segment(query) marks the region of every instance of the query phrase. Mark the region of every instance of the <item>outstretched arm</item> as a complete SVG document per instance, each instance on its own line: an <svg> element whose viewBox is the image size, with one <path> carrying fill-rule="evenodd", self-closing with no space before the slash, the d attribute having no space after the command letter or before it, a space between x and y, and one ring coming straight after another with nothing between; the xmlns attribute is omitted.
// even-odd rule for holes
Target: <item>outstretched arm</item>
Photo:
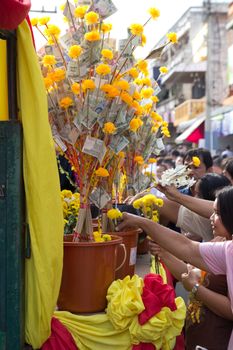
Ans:
<svg viewBox="0 0 233 350"><path fill-rule="evenodd" d="M181 260L186 261L197 267L206 271L210 271L201 256L199 250L199 242L195 242L190 240L182 235L177 233L176 232L165 227L148 219L130 214L126 213L123 213L122 222L118 226L117 230L121 230L126 227L138 226L144 230L147 234L163 248L167 250Z"/></svg>

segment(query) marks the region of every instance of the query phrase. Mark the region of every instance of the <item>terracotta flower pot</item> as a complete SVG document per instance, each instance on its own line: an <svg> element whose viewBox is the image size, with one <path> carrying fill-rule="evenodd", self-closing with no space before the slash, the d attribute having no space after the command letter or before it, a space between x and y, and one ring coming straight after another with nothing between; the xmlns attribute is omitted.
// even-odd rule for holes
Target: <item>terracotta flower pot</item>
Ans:
<svg viewBox="0 0 233 350"><path fill-rule="evenodd" d="M141 229L132 229L134 228L124 231L115 233L123 239L123 244L125 245L126 251L126 258L125 262L121 268L116 271L116 279L122 279L126 276L129 275L131 278L134 274L136 261L137 251L138 236L141 232ZM117 253L117 262L118 266L122 261L123 259L123 253L122 249L118 248Z"/></svg>
<svg viewBox="0 0 233 350"><path fill-rule="evenodd" d="M117 264L117 250L122 242L122 238L117 236L112 236L112 240L110 241L100 243L90 242L72 242L73 235L65 235L64 247L63 270L61 286L58 301L58 306L59 310L64 310L76 313L91 313L103 311L106 306L106 296L108 288L115 278L115 272Z"/></svg>

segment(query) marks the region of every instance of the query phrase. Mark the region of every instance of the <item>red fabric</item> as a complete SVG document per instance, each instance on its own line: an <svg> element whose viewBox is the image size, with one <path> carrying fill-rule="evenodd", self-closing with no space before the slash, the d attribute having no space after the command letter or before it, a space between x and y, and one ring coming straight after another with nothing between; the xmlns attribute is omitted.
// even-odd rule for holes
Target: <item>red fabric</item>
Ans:
<svg viewBox="0 0 233 350"><path fill-rule="evenodd" d="M27 15L26 20L29 26L31 33L33 44L35 49L36 49L35 45L35 41L33 32L31 22L29 16L28 17Z"/></svg>
<svg viewBox="0 0 233 350"><path fill-rule="evenodd" d="M193 143L198 143L199 139L204 138L204 121L200 126L193 131L187 138L186 140Z"/></svg>
<svg viewBox="0 0 233 350"><path fill-rule="evenodd" d="M144 325L149 319L159 312L160 312L163 307L169 307L172 311L176 311L175 297L175 293L174 288L166 284L164 284L161 276L156 274L147 274L144 278L144 285L143 289L142 298L145 308L145 309L139 316L139 321L140 325Z"/></svg>
<svg viewBox="0 0 233 350"><path fill-rule="evenodd" d="M132 350L156 350L155 346L151 343L139 343L141 344L135 345L134 346L133 345Z"/></svg>
<svg viewBox="0 0 233 350"><path fill-rule="evenodd" d="M0 22L0 29L12 30L17 28L17 27L26 17L30 9L31 5L31 1L29 0L1 0Z"/></svg>
<svg viewBox="0 0 233 350"><path fill-rule="evenodd" d="M78 350L73 338L69 332L63 324L57 319L53 317L51 321L51 335L43 345L41 349L42 350Z"/></svg>

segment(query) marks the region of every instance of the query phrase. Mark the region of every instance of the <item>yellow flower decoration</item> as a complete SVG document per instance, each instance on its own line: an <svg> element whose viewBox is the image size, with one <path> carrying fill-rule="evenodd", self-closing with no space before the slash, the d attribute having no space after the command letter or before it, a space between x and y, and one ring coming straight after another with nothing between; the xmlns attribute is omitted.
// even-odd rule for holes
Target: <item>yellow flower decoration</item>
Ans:
<svg viewBox="0 0 233 350"><path fill-rule="evenodd" d="M101 52L102 57L106 59L112 60L113 58L113 52L111 50L107 49L103 49Z"/></svg>
<svg viewBox="0 0 233 350"><path fill-rule="evenodd" d="M101 27L101 31L104 33L107 33L111 31L112 29L112 24L108 23L102 23Z"/></svg>
<svg viewBox="0 0 233 350"><path fill-rule="evenodd" d="M104 124L103 131L104 133L109 134L113 134L116 130L116 129L115 125L111 122L107 122Z"/></svg>
<svg viewBox="0 0 233 350"><path fill-rule="evenodd" d="M201 162L199 158L195 156L193 157L192 158L192 162L195 167L199 167Z"/></svg>
<svg viewBox="0 0 233 350"><path fill-rule="evenodd" d="M45 25L50 21L50 17L43 17L39 19L39 24L41 25Z"/></svg>
<svg viewBox="0 0 233 350"><path fill-rule="evenodd" d="M80 84L78 83L74 83L71 85L71 89L74 94L79 95L80 93Z"/></svg>
<svg viewBox="0 0 233 350"><path fill-rule="evenodd" d="M54 55L45 55L42 60L42 64L46 67L51 66L56 64L56 60Z"/></svg>
<svg viewBox="0 0 233 350"><path fill-rule="evenodd" d="M151 100L155 103L159 102L159 98L157 96L153 96L152 95Z"/></svg>
<svg viewBox="0 0 233 350"><path fill-rule="evenodd" d="M129 129L133 132L137 132L137 131L141 125L139 120L138 118L134 118L130 121L129 125Z"/></svg>
<svg viewBox="0 0 233 350"><path fill-rule="evenodd" d="M83 81L82 84L82 88L84 92L88 89L90 90L94 90L96 87L96 86L93 80L89 79L87 79Z"/></svg>
<svg viewBox="0 0 233 350"><path fill-rule="evenodd" d="M60 32L60 28L58 26L54 25L51 24L50 26L49 24L47 30L49 34L55 36L55 37L59 36Z"/></svg>
<svg viewBox="0 0 233 350"><path fill-rule="evenodd" d="M131 24L129 28L131 32L131 34L137 36L142 35L143 31L143 26L140 24Z"/></svg>
<svg viewBox="0 0 233 350"><path fill-rule="evenodd" d="M136 79L137 78L139 74L138 70L134 67L133 66L130 70L129 68L128 75L129 75L134 79Z"/></svg>
<svg viewBox="0 0 233 350"><path fill-rule="evenodd" d="M178 42L177 33L173 32L171 32L166 35L170 42L173 43L173 44Z"/></svg>
<svg viewBox="0 0 233 350"><path fill-rule="evenodd" d="M140 71L145 71L148 67L148 63L144 60L140 60L136 63L138 64L136 64Z"/></svg>
<svg viewBox="0 0 233 350"><path fill-rule="evenodd" d="M66 76L66 71L64 69L58 68L53 71L55 72L52 72L52 79L56 82L58 82L64 80Z"/></svg>
<svg viewBox="0 0 233 350"><path fill-rule="evenodd" d="M134 160L137 164L142 165L144 162L144 160L142 156L136 156L135 155Z"/></svg>
<svg viewBox="0 0 233 350"><path fill-rule="evenodd" d="M149 158L148 161L149 164L153 164L157 162L156 158Z"/></svg>
<svg viewBox="0 0 233 350"><path fill-rule="evenodd" d="M32 18L30 21L32 26L37 26L38 24L38 20L39 22L38 18Z"/></svg>
<svg viewBox="0 0 233 350"><path fill-rule="evenodd" d="M72 45L69 49L68 55L73 59L74 59L78 58L81 54L83 50L82 49L80 45Z"/></svg>
<svg viewBox="0 0 233 350"><path fill-rule="evenodd" d="M126 92L122 92L122 94L120 96L123 102L124 101L127 105L131 106L133 102L133 98Z"/></svg>
<svg viewBox="0 0 233 350"><path fill-rule="evenodd" d="M141 45L144 46L146 45L147 39L145 35L143 33L141 36Z"/></svg>
<svg viewBox="0 0 233 350"><path fill-rule="evenodd" d="M148 99L153 95L154 91L152 88L145 88L141 90L141 95L144 99Z"/></svg>
<svg viewBox="0 0 233 350"><path fill-rule="evenodd" d="M136 90L135 91L133 95L133 98L136 100L141 100L141 96L139 92Z"/></svg>
<svg viewBox="0 0 233 350"><path fill-rule="evenodd" d="M76 7L74 12L74 16L77 18L83 19L87 11L88 7L89 6L79 6L77 7Z"/></svg>
<svg viewBox="0 0 233 350"><path fill-rule="evenodd" d="M100 39L100 33L97 31L90 31L92 32L87 32L84 36L85 40L93 42L94 41L99 41Z"/></svg>
<svg viewBox="0 0 233 350"><path fill-rule="evenodd" d="M102 237L103 241L111 241L111 235L107 234L103 234Z"/></svg>
<svg viewBox="0 0 233 350"><path fill-rule="evenodd" d="M125 158L125 152L121 151L118 153L119 158L120 157L121 158Z"/></svg>
<svg viewBox="0 0 233 350"><path fill-rule="evenodd" d="M99 21L99 14L93 11L89 11L91 12L86 13L84 17L85 20L88 25L95 24Z"/></svg>
<svg viewBox="0 0 233 350"><path fill-rule="evenodd" d="M129 91L130 87L130 83L129 85L128 81L124 80L121 80L117 81L114 85L119 89L125 91Z"/></svg>
<svg viewBox="0 0 233 350"><path fill-rule="evenodd" d="M103 76L108 75L111 71L111 67L109 65L105 64L99 64L96 68L95 70L97 74Z"/></svg>
<svg viewBox="0 0 233 350"><path fill-rule="evenodd" d="M122 217L122 213L118 210L120 209L110 209L109 211L108 209L107 216L108 218L112 220L115 220Z"/></svg>
<svg viewBox="0 0 233 350"><path fill-rule="evenodd" d="M59 106L64 109L68 109L72 104L73 106L73 100L69 97L66 97L62 98L59 102Z"/></svg>
<svg viewBox="0 0 233 350"><path fill-rule="evenodd" d="M160 16L160 11L156 8L150 8L148 11L152 18L153 19L155 20L156 19Z"/></svg>
<svg viewBox="0 0 233 350"><path fill-rule="evenodd" d="M168 69L167 67L163 66L159 68L160 73L163 74L167 74L169 70Z"/></svg>
<svg viewBox="0 0 233 350"><path fill-rule="evenodd" d="M150 113L152 119L157 122L162 122L163 120L162 116L161 116L156 112L152 111L151 114Z"/></svg>
<svg viewBox="0 0 233 350"><path fill-rule="evenodd" d="M46 89L50 88L53 84L53 80L49 77L45 77L44 80L44 82Z"/></svg>
<svg viewBox="0 0 233 350"><path fill-rule="evenodd" d="M109 174L108 170L102 167L100 167L95 171L95 175L99 177L108 177L109 175Z"/></svg>

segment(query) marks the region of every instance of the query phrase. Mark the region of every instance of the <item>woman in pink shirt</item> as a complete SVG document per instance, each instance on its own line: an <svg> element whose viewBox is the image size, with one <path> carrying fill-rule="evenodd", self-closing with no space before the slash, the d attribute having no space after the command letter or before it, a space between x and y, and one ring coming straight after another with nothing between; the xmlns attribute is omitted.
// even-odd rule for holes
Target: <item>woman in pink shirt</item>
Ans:
<svg viewBox="0 0 233 350"><path fill-rule="evenodd" d="M192 241L176 232L142 217L136 216L125 213L123 215L123 221L119 224L118 229L121 230L125 227L140 226L155 241L162 247L180 259L207 272L211 272L217 275L226 274L229 294L229 298L221 295L212 295L212 298L215 298L216 313L221 314L226 318L233 321L233 242L231 241L201 243ZM218 193L215 201L211 218L213 225L213 230L220 232L227 232L229 236L233 234L233 187L226 187ZM204 288L196 283L196 279L194 276L193 280L187 271L187 277L189 281L190 289L198 297L199 294L201 298L206 291ZM233 332L228 345L228 350L233 350Z"/></svg>

